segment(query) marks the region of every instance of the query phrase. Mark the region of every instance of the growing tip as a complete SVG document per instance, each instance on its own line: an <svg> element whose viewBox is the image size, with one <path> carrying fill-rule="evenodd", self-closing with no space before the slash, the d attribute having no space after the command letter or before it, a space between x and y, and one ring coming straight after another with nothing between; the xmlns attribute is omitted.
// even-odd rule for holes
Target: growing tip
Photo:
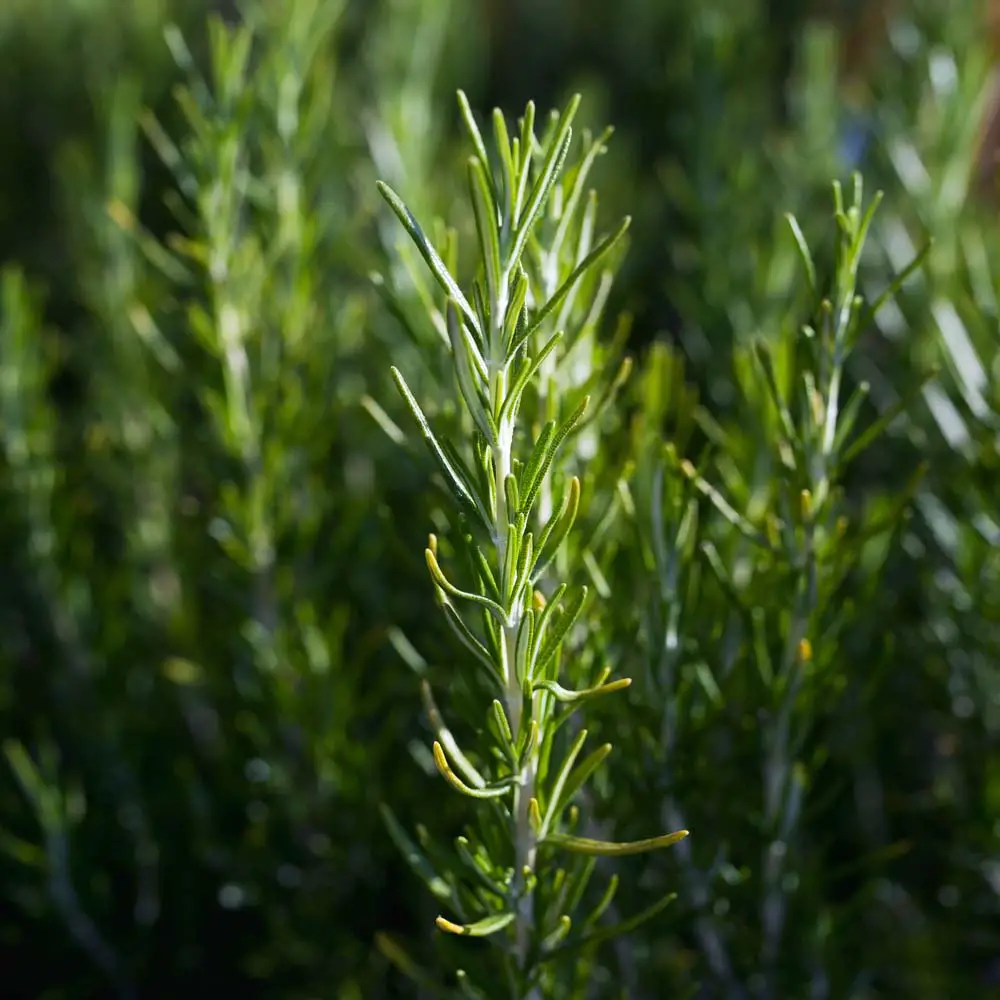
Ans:
<svg viewBox="0 0 1000 1000"><path fill-rule="evenodd" d="M445 932L460 935L465 935L465 928L448 920L442 916L438 916L435 921L438 928Z"/></svg>

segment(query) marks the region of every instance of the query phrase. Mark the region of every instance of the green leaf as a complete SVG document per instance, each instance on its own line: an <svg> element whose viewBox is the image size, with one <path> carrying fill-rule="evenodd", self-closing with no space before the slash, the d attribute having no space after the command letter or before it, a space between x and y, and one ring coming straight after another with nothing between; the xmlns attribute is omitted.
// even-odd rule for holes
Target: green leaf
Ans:
<svg viewBox="0 0 1000 1000"><path fill-rule="evenodd" d="M491 302L488 291L478 274L472 283L473 305L481 328L488 331L491 327ZM484 356L489 354L492 349L491 345L484 340Z"/></svg>
<svg viewBox="0 0 1000 1000"><path fill-rule="evenodd" d="M553 657L581 613L589 592L587 587L582 586L574 600L568 607L555 608L551 617L545 620L546 629L540 619L536 642L537 652L534 658L532 674L535 676L544 669Z"/></svg>
<svg viewBox="0 0 1000 1000"><path fill-rule="evenodd" d="M562 943L569 933L572 927L572 922L570 917L563 913L559 918L556 928L543 938L540 944L542 953L550 952L561 943Z"/></svg>
<svg viewBox="0 0 1000 1000"><path fill-rule="evenodd" d="M709 500L720 514L748 540L769 552L773 552L773 548L767 538L761 533L729 503L720 491L706 481L696 470L689 460L680 461L679 468L699 492Z"/></svg>
<svg viewBox="0 0 1000 1000"><path fill-rule="evenodd" d="M581 402L576 409L557 431L550 433L544 441L540 438L529 461L530 474L526 476L527 481L522 480L522 513L530 511L542 482L550 467L563 441L585 414L590 400L588 395Z"/></svg>
<svg viewBox="0 0 1000 1000"><path fill-rule="evenodd" d="M518 753L518 771L522 770L537 746L539 737L539 728L537 720L532 718L528 726L521 728L518 739L519 750Z"/></svg>
<svg viewBox="0 0 1000 1000"><path fill-rule="evenodd" d="M477 158L470 158L468 162L469 184L476 228L479 239L480 250L485 270L490 303L494 303L500 300L502 285L506 285L506 277L501 261L499 222L497 215L497 205L483 166Z"/></svg>
<svg viewBox="0 0 1000 1000"><path fill-rule="evenodd" d="M443 747L438 741L434 741L432 748L434 761L443 777L458 791L472 798L483 799L498 798L508 794L512 789L516 782L513 777L505 778L498 782L487 784L482 787L471 787L461 780L451 767L444 753Z"/></svg>
<svg viewBox="0 0 1000 1000"><path fill-rule="evenodd" d="M526 679L530 679L530 658L534 643L536 612L534 608L528 608L523 614L518 629L515 645L515 664L517 681L522 688L526 685Z"/></svg>
<svg viewBox="0 0 1000 1000"><path fill-rule="evenodd" d="M526 497L528 488L539 475L539 471L553 440L555 436L557 424L554 420L549 420L543 426L528 458L521 471L519 490L522 497ZM530 511L530 507L522 505L520 512Z"/></svg>
<svg viewBox="0 0 1000 1000"><path fill-rule="evenodd" d="M554 238L548 252L557 261L584 191L589 174L597 157L606 152L608 143L614 132L614 128L609 125L595 141L591 142L575 172L571 189L562 208L562 215Z"/></svg>
<svg viewBox="0 0 1000 1000"><path fill-rule="evenodd" d="M853 262L855 270L860 259L861 252L866 242L871 224L884 198L884 192L880 190L875 193L858 226L852 247L853 255ZM859 210L863 200L863 181L861 173L855 173L855 182L856 206Z"/></svg>
<svg viewBox="0 0 1000 1000"><path fill-rule="evenodd" d="M466 539L467 544L466 548L470 558L471 569L479 575L481 582L486 589L488 596L492 596L498 603L500 599L500 589L486 555L481 548L470 535Z"/></svg>
<svg viewBox="0 0 1000 1000"><path fill-rule="evenodd" d="M453 301L449 299L446 306L446 321L459 387L469 412L483 436L491 446L495 444L497 437L496 425L492 419L484 394L484 375L478 380L473 372L471 360L474 356L471 348L463 337L463 327Z"/></svg>
<svg viewBox="0 0 1000 1000"><path fill-rule="evenodd" d="M511 607L516 580L520 550L524 540L514 524L508 524L506 531L506 542L504 548L504 557L501 569L501 601L505 607Z"/></svg>
<svg viewBox="0 0 1000 1000"><path fill-rule="evenodd" d="M460 749L453 735L446 725L434 699L430 685L425 679L421 681L421 692L429 722L433 732L465 779L473 788L482 789L487 785L485 780Z"/></svg>
<svg viewBox="0 0 1000 1000"><path fill-rule="evenodd" d="M859 327L864 328L876 315L888 300L896 295L908 279L922 266L934 245L934 241L931 237L905 268L893 279L888 286L861 316L858 321Z"/></svg>
<svg viewBox="0 0 1000 1000"><path fill-rule="evenodd" d="M481 937L486 937L501 931L512 923L515 918L515 913L509 912L486 917L472 924L458 925L440 916L436 920L437 926L443 931L460 936Z"/></svg>
<svg viewBox="0 0 1000 1000"><path fill-rule="evenodd" d="M588 548L583 550L582 560L597 594L604 600L609 600L612 595L611 587L603 573L592 550Z"/></svg>
<svg viewBox="0 0 1000 1000"><path fill-rule="evenodd" d="M491 706L492 717L495 724L496 733L502 744L505 752L513 764L516 762L516 755L513 734L503 704L498 699L494 699Z"/></svg>
<svg viewBox="0 0 1000 1000"><path fill-rule="evenodd" d="M528 532L523 539L517 571L510 594L510 601L512 606L520 605L524 593L530 582L530 575L533 562L534 547L533 534Z"/></svg>
<svg viewBox="0 0 1000 1000"><path fill-rule="evenodd" d="M538 555L534 572L534 580L538 581L545 572L574 524L579 509L580 493L580 482L577 476L572 476L567 485L560 506L547 521L541 532L538 545Z"/></svg>
<svg viewBox="0 0 1000 1000"><path fill-rule="evenodd" d="M938 372L935 368L922 375L918 383L904 396L898 399L891 405L869 426L862 432L845 448L841 457L841 463L846 465L858 456L883 434L896 418L909 409L915 399L919 397L928 383L937 376Z"/></svg>
<svg viewBox="0 0 1000 1000"><path fill-rule="evenodd" d="M375 421L390 440L398 447L405 447L408 443L405 433L398 426L380 405L371 397L366 394L361 399L361 405Z"/></svg>
<svg viewBox="0 0 1000 1000"><path fill-rule="evenodd" d="M473 855L469 848L469 840L463 836L458 836L455 842L457 852L465 870L469 872L481 888L502 900L506 897L503 886L497 884L481 866L478 859Z"/></svg>
<svg viewBox="0 0 1000 1000"><path fill-rule="evenodd" d="M445 599L440 606L446 617L447 622L463 646L473 654L478 664L484 667L491 681L503 690L503 686L496 672L496 667L492 657L486 648L472 632L468 626L451 603Z"/></svg>
<svg viewBox="0 0 1000 1000"><path fill-rule="evenodd" d="M564 687L554 680L543 679L535 683L534 687L543 689L551 693L559 701L565 703L575 703L623 690L632 684L631 678L621 678L612 682L581 690L572 690Z"/></svg>
<svg viewBox="0 0 1000 1000"><path fill-rule="evenodd" d="M477 124L466 94L461 88L457 93L457 97L462 117L476 154L484 167L488 167L490 162L481 131Z"/></svg>
<svg viewBox="0 0 1000 1000"><path fill-rule="evenodd" d="M764 380L771 400L777 411L783 432L795 458L794 465L800 465L803 461L799 436L790 412L779 387L769 346L759 337L753 344L753 356L764 376Z"/></svg>
<svg viewBox="0 0 1000 1000"><path fill-rule="evenodd" d="M65 821L58 790L46 784L39 770L21 742L15 739L6 739L2 745L3 753L22 791L29 800L40 825L46 834L50 834L62 827Z"/></svg>
<svg viewBox="0 0 1000 1000"><path fill-rule="evenodd" d="M528 640L527 651L525 655L525 676L532 681L532 687L537 673L536 665L538 661L539 648L550 625L556 615L561 609L561 600L567 590L567 584L560 584L548 601L535 612L535 623Z"/></svg>
<svg viewBox="0 0 1000 1000"><path fill-rule="evenodd" d="M572 130L571 125L580 103L580 95L576 94L570 101L565 111L560 118L557 134L551 143L523 212L516 222L516 228L507 267L513 267L518 264L537 216L552 190L556 178L563 165L572 141Z"/></svg>
<svg viewBox="0 0 1000 1000"><path fill-rule="evenodd" d="M569 749L557 776L551 792L549 804L542 822L541 831L541 839L543 839L554 818L558 815L558 808L564 787L574 764L586 740L588 734L586 729L581 729Z"/></svg>
<svg viewBox="0 0 1000 1000"><path fill-rule="evenodd" d="M546 834L553 822L558 818L591 776L612 751L611 743L605 743L590 753L571 774L567 770L560 775L561 780L554 791L546 816L544 830Z"/></svg>
<svg viewBox="0 0 1000 1000"><path fill-rule="evenodd" d="M504 486L505 499L507 506L507 510L517 512L520 505L520 501L517 483L517 477L513 474L509 474L505 477Z"/></svg>
<svg viewBox="0 0 1000 1000"><path fill-rule="evenodd" d="M379 809L384 823L391 838L410 867L425 884L433 895L441 901L453 901L454 893L452 888L435 870L425 855L411 838L406 833L387 804L379 803Z"/></svg>
<svg viewBox="0 0 1000 1000"><path fill-rule="evenodd" d="M694 664L694 673L700 685L715 708L721 708L725 702L720 689L708 665L702 659Z"/></svg>
<svg viewBox="0 0 1000 1000"><path fill-rule="evenodd" d="M480 347L482 343L482 333L476 316L464 295L437 252L427 239L418 222L400 198L388 185L381 181L376 181L377 188L397 216L447 296L455 301L465 320L480 338ZM484 368L485 363L480 355L480 362Z"/></svg>
<svg viewBox="0 0 1000 1000"><path fill-rule="evenodd" d="M818 293L818 285L815 267L807 242L796 218L790 212L784 216L788 224L804 267L810 293L814 298Z"/></svg>
<svg viewBox="0 0 1000 1000"><path fill-rule="evenodd" d="M565 882L561 906L565 912L571 913L576 911L590 882L597 865L597 856L591 855L587 856L578 856L573 867L573 873Z"/></svg>
<svg viewBox="0 0 1000 1000"><path fill-rule="evenodd" d="M558 833L550 833L540 842L548 846L559 848L581 854L614 857L643 853L672 846L689 835L689 831L683 830L674 833L632 842L607 842Z"/></svg>
<svg viewBox="0 0 1000 1000"><path fill-rule="evenodd" d="M495 505L495 497L492 480L492 462L487 462L484 469L483 455L489 455L489 445L477 435L473 435L471 441L467 441L473 452L473 464L470 466L452 441L443 438L439 441L441 449L451 465L461 476L463 480L473 487L475 496L482 498L485 511L489 512L491 531L492 525L492 511ZM468 516L469 510L462 509L459 516ZM481 520L473 518L481 524Z"/></svg>
<svg viewBox="0 0 1000 1000"><path fill-rule="evenodd" d="M512 215L512 223L516 225L521 213L524 200L527 195L527 185L531 171L530 166L537 143L534 132L534 127L536 112L536 107L533 101L529 101L520 122L520 149L521 159L518 165L518 185Z"/></svg>
<svg viewBox="0 0 1000 1000"><path fill-rule="evenodd" d="M596 924L613 903L620 885L620 877L616 874L612 874L606 887L605 891L592 912L586 918L583 925L585 929ZM592 856L596 862L596 856Z"/></svg>
<svg viewBox="0 0 1000 1000"><path fill-rule="evenodd" d="M558 948L546 955L546 959L565 956L575 950L583 948L589 948L632 933L640 926L659 915L676 897L676 893L670 893L651 906L632 917L605 928L566 942Z"/></svg>
<svg viewBox="0 0 1000 1000"><path fill-rule="evenodd" d="M600 370L595 371L594 375L583 385L586 390L591 385L601 384L601 390L596 403L584 419L573 431L574 436L578 435L584 428L592 425L597 422L615 400L627 382L632 372L634 360L630 357L625 357L621 361L614 375L611 379L604 378Z"/></svg>
<svg viewBox="0 0 1000 1000"><path fill-rule="evenodd" d="M472 487L458 471L449 459L431 428L427 419L398 369L393 366L390 370L397 387L421 430L422 436L455 496L462 506L472 512L487 529L491 528L492 521L485 506Z"/></svg>
<svg viewBox="0 0 1000 1000"><path fill-rule="evenodd" d="M408 281L407 296L412 292L431 325L443 342L448 344L448 337L443 316L438 308L434 294L427 284L424 270L413 257L419 256L413 244L405 244L399 241L397 245L397 253ZM416 320L417 309L411 307L399 292L386 286L384 277L374 283L382 299L407 333L414 344L420 347L424 342L424 335Z"/></svg>
<svg viewBox="0 0 1000 1000"><path fill-rule="evenodd" d="M497 419L498 425L508 419L512 424L516 419L523 392L544 361L563 337L562 331L557 331L543 346L537 354L530 360L523 362L509 388Z"/></svg>
<svg viewBox="0 0 1000 1000"><path fill-rule="evenodd" d="M503 211L506 227L512 226L513 216L517 169L504 116L500 109L495 108L492 117L495 144L499 155L503 185Z"/></svg>
<svg viewBox="0 0 1000 1000"><path fill-rule="evenodd" d="M530 284L528 277L523 268L519 267L515 273L506 315L503 320L503 344L505 356L510 364L516 359L517 353L513 345L517 343L523 344L524 340L520 337L520 332L525 326L526 313L525 308L526 299Z"/></svg>
<svg viewBox="0 0 1000 1000"><path fill-rule="evenodd" d="M145 110L140 113L138 121L140 128L160 160L173 176L181 190L192 202L196 202L200 191L199 182L186 159L159 120L150 110Z"/></svg>
<svg viewBox="0 0 1000 1000"><path fill-rule="evenodd" d="M870 396L870 385L866 380L858 384L841 411L835 436L832 450L834 454L840 454L843 450L844 444L856 425L863 404Z"/></svg>
<svg viewBox="0 0 1000 1000"><path fill-rule="evenodd" d="M460 590L448 581L441 570L435 554L432 549L428 548L425 551L425 558L432 577L437 584L450 596L462 599L480 605L490 612L500 624L506 626L509 620L503 608L494 601L475 593Z"/></svg>
<svg viewBox="0 0 1000 1000"><path fill-rule="evenodd" d="M631 217L626 217L616 231L607 237L584 258L533 318L531 322L513 345L516 350L534 334L571 291L579 279L609 253L625 235L631 225Z"/></svg>

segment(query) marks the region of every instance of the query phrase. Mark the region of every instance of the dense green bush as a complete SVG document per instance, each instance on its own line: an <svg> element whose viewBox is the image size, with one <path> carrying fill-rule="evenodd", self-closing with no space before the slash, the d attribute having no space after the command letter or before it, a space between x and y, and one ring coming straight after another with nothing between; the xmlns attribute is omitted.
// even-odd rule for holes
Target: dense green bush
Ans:
<svg viewBox="0 0 1000 1000"><path fill-rule="evenodd" d="M978 10L920 0L897 6L870 82L849 96L839 87L837 30L779 2L482 3L320 0L205 7L181 1L94 3L13 3L0 12L0 541L9 569L0 578L0 868L5 995L54 998L172 996L195 985L285 998L478 997L988 998L1000 983L1000 478L1000 228L971 183L991 76ZM547 111L582 92L565 163ZM545 619L556 644L520 645L519 624ZM480 622L449 586L497 604ZM555 449L544 428L573 421L586 394L589 408ZM494 102L519 146L494 141ZM516 117L534 99L537 145ZM559 547L532 549L552 516ZM566 691L607 684L608 692L576 702ZM414 413L445 443L437 456Z"/></svg>

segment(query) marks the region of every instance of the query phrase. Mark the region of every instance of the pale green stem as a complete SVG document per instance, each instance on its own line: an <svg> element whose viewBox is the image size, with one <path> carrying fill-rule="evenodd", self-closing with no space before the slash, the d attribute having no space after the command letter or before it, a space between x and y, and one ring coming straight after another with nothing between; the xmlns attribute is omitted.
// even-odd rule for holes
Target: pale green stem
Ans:
<svg viewBox="0 0 1000 1000"><path fill-rule="evenodd" d="M537 841L530 822L529 805L534 796L537 776L538 756L536 750L529 757L514 789L515 828L514 832L516 913L514 929L516 956L520 968L524 970L534 930L533 898L526 890L525 870L535 870ZM494 537L498 567L503 568L507 550L510 513L507 509L505 481L512 469L513 423L505 419L500 424L493 454L493 464L496 483L496 503L494 515ZM522 616L520 603L516 602L508 610L508 620L503 629L504 672L507 685L507 710L515 742L525 724L522 711L522 694L516 659L516 639ZM492 328L490 332L492 399L504 400L507 389L507 373L502 341L503 320L507 309L508 276L503 274L496 300L491 304ZM523 1000L542 1000L540 993L534 988Z"/></svg>

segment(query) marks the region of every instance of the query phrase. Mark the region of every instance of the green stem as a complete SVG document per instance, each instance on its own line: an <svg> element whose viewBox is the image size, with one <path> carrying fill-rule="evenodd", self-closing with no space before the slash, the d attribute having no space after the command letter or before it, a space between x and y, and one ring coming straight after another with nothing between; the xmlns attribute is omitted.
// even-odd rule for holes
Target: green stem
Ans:
<svg viewBox="0 0 1000 1000"><path fill-rule="evenodd" d="M530 821L530 803L535 794L539 758L537 749L528 756L514 791L514 827L515 871L514 888L516 912L514 927L515 953L520 972L525 973L534 929L534 909L532 896L528 889L526 873L535 870L537 850L537 840ZM496 488L493 534L498 566L502 571L507 553L508 527L513 513L507 510L505 482L512 469L514 424L508 417L500 421L492 458ZM506 696L508 717L515 743L527 721L523 718L523 696L516 655L517 635L522 619L521 598L516 598L512 607L506 609L509 618L503 629L503 673L507 685ZM490 353L491 357L491 398L502 403L507 393L507 359L504 354L503 324L508 305L509 280L506 271L501 276L496 301L491 303ZM525 996L525 1000L543 1000L536 987Z"/></svg>

